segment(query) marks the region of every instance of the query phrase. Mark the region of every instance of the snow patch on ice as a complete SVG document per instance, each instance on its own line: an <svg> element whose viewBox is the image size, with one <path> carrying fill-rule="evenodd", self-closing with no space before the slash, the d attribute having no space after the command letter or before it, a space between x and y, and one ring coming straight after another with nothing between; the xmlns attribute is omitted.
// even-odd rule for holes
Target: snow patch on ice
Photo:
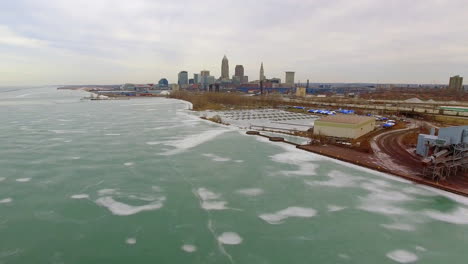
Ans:
<svg viewBox="0 0 468 264"><path fill-rule="evenodd" d="M405 215L410 213L406 210L399 207L397 207L393 205L381 203L375 202L377 203L371 203L370 201L358 207L360 210L376 213L387 215Z"/></svg>
<svg viewBox="0 0 468 264"><path fill-rule="evenodd" d="M220 194L217 194L205 188L200 188L196 191L203 201L208 200L218 199L220 196Z"/></svg>
<svg viewBox="0 0 468 264"><path fill-rule="evenodd" d="M104 135L108 136L119 136L122 134L116 134L111 133L107 134Z"/></svg>
<svg viewBox="0 0 468 264"><path fill-rule="evenodd" d="M111 195L116 193L117 191L114 189L100 189L102 190L98 190L98 195L102 196L105 195Z"/></svg>
<svg viewBox="0 0 468 264"><path fill-rule="evenodd" d="M32 179L30 178L20 178L15 180L18 182L22 182L23 183L24 182L28 182Z"/></svg>
<svg viewBox="0 0 468 264"><path fill-rule="evenodd" d="M184 138L180 140L169 141L163 144L174 147L176 148L161 154L163 155L174 155L182 153L190 149L209 141L215 138L224 133L229 132L229 130L209 130L195 135L191 135Z"/></svg>
<svg viewBox="0 0 468 264"><path fill-rule="evenodd" d="M218 156L214 154L201 154L204 156L210 158L214 161L219 162L226 162L232 160L229 158L225 158Z"/></svg>
<svg viewBox="0 0 468 264"><path fill-rule="evenodd" d="M249 188L247 189L242 189L235 191L239 194L252 197L262 195L264 192L265 191L259 188Z"/></svg>
<svg viewBox="0 0 468 264"><path fill-rule="evenodd" d="M406 187L401 190L404 192L410 194L424 196L429 196L434 197L432 196L437 196L438 194L422 188L421 187L415 188L417 187Z"/></svg>
<svg viewBox="0 0 468 264"><path fill-rule="evenodd" d="M115 215L124 216L133 215L145 211L151 211L159 209L163 207L163 202L165 199L165 197L162 197L158 200L145 205L138 206L134 206L119 202L115 200L112 197L108 196L106 197L102 197L96 200L96 203L100 206L107 208L109 211Z"/></svg>
<svg viewBox="0 0 468 264"><path fill-rule="evenodd" d="M186 244L182 246L181 249L186 252L191 253L195 252L197 249L197 247L193 245L187 244Z"/></svg>
<svg viewBox="0 0 468 264"><path fill-rule="evenodd" d="M468 197L466 197L459 195L451 193L438 189L433 188L428 186L420 186L423 188L427 190L429 190L438 195L443 196L449 199L458 203L460 203L466 206L468 206Z"/></svg>
<svg viewBox="0 0 468 264"><path fill-rule="evenodd" d="M200 205L203 209L208 210L221 210L230 209L226 206L227 202L218 199L222 196L221 195L213 192L205 188L200 188L196 191L196 195L199 197L200 201Z"/></svg>
<svg viewBox="0 0 468 264"><path fill-rule="evenodd" d="M311 186L319 186L336 187L340 188L347 187L353 187L357 186L357 181L362 179L361 177L349 175L340 171L333 170L335 171L331 171L328 175L329 179L325 181L305 181L305 183Z"/></svg>
<svg viewBox="0 0 468 264"><path fill-rule="evenodd" d="M12 198L6 198L1 200L0 199L0 204L4 204L11 203L13 201Z"/></svg>
<svg viewBox="0 0 468 264"><path fill-rule="evenodd" d="M126 166L132 166L136 163L132 162L127 162L123 164Z"/></svg>
<svg viewBox="0 0 468 264"><path fill-rule="evenodd" d="M433 219L449 223L461 225L468 225L468 209L463 207L458 207L457 209L451 212L441 212L432 210L428 210L424 213L428 216Z"/></svg>
<svg viewBox="0 0 468 264"><path fill-rule="evenodd" d="M290 217L306 218L310 218L316 215L317 214L316 210L310 208L296 207L289 207L285 209L271 214L263 214L259 215L260 218L270 224L280 224L286 219Z"/></svg>
<svg viewBox="0 0 468 264"><path fill-rule="evenodd" d="M416 246L415 249L421 252L423 252L427 251L427 249L421 246Z"/></svg>
<svg viewBox="0 0 468 264"><path fill-rule="evenodd" d="M72 195L71 198L74 199L85 199L89 198L89 195L87 194L75 194L77 195Z"/></svg>
<svg viewBox="0 0 468 264"><path fill-rule="evenodd" d="M281 171L281 173L287 176L300 176L315 175L317 169L319 165L311 162L313 162L318 160L315 155L309 155L311 154L306 152L302 153L297 151L289 151L282 153L271 156L271 159L276 162L290 164L298 166L299 168L298 170L288 171Z"/></svg>
<svg viewBox="0 0 468 264"><path fill-rule="evenodd" d="M416 229L416 227L412 225L403 223L395 223L393 224L381 224L381 226L387 229L393 230L410 231L415 231Z"/></svg>
<svg viewBox="0 0 468 264"><path fill-rule="evenodd" d="M157 186L152 186L151 188L153 191L160 192L162 191L161 187Z"/></svg>
<svg viewBox="0 0 468 264"><path fill-rule="evenodd" d="M204 201L201 203L201 207L206 210L223 210L228 209L226 206L227 202L223 201Z"/></svg>
<svg viewBox="0 0 468 264"><path fill-rule="evenodd" d="M85 131L77 130L49 130L49 132L52 132L56 134L77 134L86 133Z"/></svg>
<svg viewBox="0 0 468 264"><path fill-rule="evenodd" d="M128 238L127 240L126 238L126 243L130 245L132 245L136 244L136 238Z"/></svg>
<svg viewBox="0 0 468 264"><path fill-rule="evenodd" d="M336 212L346 209L346 207L334 205L328 205L327 207L329 212Z"/></svg>
<svg viewBox="0 0 468 264"><path fill-rule="evenodd" d="M6 178L4 177L0 177L0 182L4 181Z"/></svg>
<svg viewBox="0 0 468 264"><path fill-rule="evenodd" d="M402 263L410 263L415 262L419 259L418 258L414 253L404 250L394 250L396 251L389 252L386 256L391 259L397 262Z"/></svg>
<svg viewBox="0 0 468 264"><path fill-rule="evenodd" d="M157 141L153 141L151 142L146 142L147 145L157 145L162 144L165 142Z"/></svg>
<svg viewBox="0 0 468 264"><path fill-rule="evenodd" d="M230 245L237 245L241 243L242 243L243 239L236 233L232 232L224 232L218 237L218 241L223 244Z"/></svg>

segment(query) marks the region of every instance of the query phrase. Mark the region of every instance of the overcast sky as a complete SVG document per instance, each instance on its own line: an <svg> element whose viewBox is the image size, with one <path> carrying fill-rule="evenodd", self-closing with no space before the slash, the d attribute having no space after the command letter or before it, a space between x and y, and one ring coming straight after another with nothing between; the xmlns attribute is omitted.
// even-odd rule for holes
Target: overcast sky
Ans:
<svg viewBox="0 0 468 264"><path fill-rule="evenodd" d="M178 71L187 70L190 76L204 69L210 70L216 77L220 76L222 56L226 54L230 63L231 76L236 64L243 64L250 80L258 79L260 64L263 60L267 78L278 77L284 80L284 71L296 71L296 81L327 82L431 83L447 83L450 75L460 74L468 78L468 0L171 0L1 0L0 5L0 85L59 84L86 84L153 83L164 77L175 83Z"/></svg>

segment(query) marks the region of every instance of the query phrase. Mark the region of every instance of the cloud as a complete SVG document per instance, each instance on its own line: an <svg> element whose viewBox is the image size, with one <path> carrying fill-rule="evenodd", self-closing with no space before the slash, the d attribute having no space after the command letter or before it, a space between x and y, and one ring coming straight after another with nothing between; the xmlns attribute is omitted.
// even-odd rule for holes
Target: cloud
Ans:
<svg viewBox="0 0 468 264"><path fill-rule="evenodd" d="M260 62L264 62L267 77L284 77L284 71L296 71L297 80L309 79L313 82L446 82L451 74L467 75L468 63L468 35L462 25L468 24L468 5L465 0L413 0L410 5L406 0L259 0L255 1L215 0L174 0L170 1L154 0L17 0L2 4L0 11L0 56L20 71L40 62L45 69L57 69L43 72L28 81L41 83L154 82L165 76L175 83L178 71L187 70L191 74L206 68L219 77L221 60L225 53L230 60L232 70L236 64L243 64L251 80L258 78ZM10 74L0 77L0 81L15 82L16 77Z"/></svg>
<svg viewBox="0 0 468 264"><path fill-rule="evenodd" d="M25 37L21 36L14 32L8 27L4 25L0 25L0 45L18 46L23 47L32 48L36 48L43 47L47 45L47 43L48 42L37 39Z"/></svg>

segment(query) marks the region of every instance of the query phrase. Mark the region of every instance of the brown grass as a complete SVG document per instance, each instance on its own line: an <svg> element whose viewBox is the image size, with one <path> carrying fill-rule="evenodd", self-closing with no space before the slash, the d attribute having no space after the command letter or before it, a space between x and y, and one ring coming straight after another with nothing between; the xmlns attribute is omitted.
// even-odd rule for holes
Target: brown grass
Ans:
<svg viewBox="0 0 468 264"><path fill-rule="evenodd" d="M278 106L282 103L281 99L274 95L253 97L243 95L235 93L192 93L181 91L179 92L171 93L171 98L179 99L191 102L193 105L193 109L198 111L203 110L215 110L232 109L230 108L239 109L248 109L264 107L272 107L274 108Z"/></svg>
<svg viewBox="0 0 468 264"><path fill-rule="evenodd" d="M430 132L429 128L421 126L417 129L414 130L409 133L405 134L402 139L402 143L403 145L413 147L417 145L418 138L419 134L429 134Z"/></svg>

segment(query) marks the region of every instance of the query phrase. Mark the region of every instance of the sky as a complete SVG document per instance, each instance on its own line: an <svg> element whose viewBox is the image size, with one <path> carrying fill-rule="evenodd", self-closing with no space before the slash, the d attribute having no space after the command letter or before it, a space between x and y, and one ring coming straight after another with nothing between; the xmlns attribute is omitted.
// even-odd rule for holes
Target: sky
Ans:
<svg viewBox="0 0 468 264"><path fill-rule="evenodd" d="M260 64L264 63L266 78L278 77L284 80L285 71L296 71L296 81L330 82L414 83L441 84L448 83L449 77L456 74L468 77L468 0L232 0L0 0L0 85L94 84L155 83L161 78L168 78L170 82L176 82L178 71L187 70L190 76L205 69L218 78L221 72L221 60L225 54L230 62L230 74L234 75L235 65L242 64L250 80L258 80Z"/></svg>

